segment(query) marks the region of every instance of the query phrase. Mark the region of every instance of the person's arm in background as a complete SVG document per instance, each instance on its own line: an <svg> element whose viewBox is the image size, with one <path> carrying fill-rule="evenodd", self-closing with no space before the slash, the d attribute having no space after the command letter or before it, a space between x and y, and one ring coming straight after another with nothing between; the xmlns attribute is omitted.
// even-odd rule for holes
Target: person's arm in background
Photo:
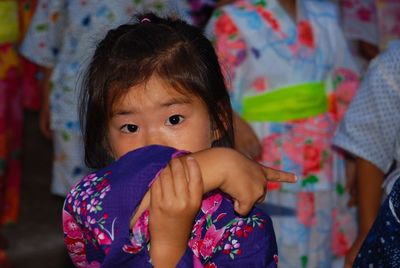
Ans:
<svg viewBox="0 0 400 268"><path fill-rule="evenodd" d="M29 27L21 44L20 51L23 56L34 63L39 67L41 93L42 95L42 103L40 115L40 129L44 136L48 138L52 138L52 132L50 128L50 118L49 97L51 89L51 83L50 78L52 73L52 69L57 65L59 55L58 53L61 49L64 35L66 28L66 19L68 13L66 0L39 0L36 6L35 12L31 20Z"/></svg>
<svg viewBox="0 0 400 268"><path fill-rule="evenodd" d="M358 209L358 234L354 242L346 256L345 263L345 268L351 267L363 242L367 235L378 213L381 203L382 196L383 194L382 185L384 178L384 173L372 163L360 157L356 157L355 162L355 186L356 202Z"/></svg>

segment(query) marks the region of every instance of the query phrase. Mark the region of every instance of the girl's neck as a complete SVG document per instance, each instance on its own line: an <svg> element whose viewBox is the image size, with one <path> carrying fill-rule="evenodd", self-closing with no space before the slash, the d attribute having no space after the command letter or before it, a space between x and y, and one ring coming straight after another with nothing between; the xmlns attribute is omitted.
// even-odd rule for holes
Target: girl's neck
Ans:
<svg viewBox="0 0 400 268"><path fill-rule="evenodd" d="M282 7L296 23L297 20L297 7L296 0L278 0Z"/></svg>

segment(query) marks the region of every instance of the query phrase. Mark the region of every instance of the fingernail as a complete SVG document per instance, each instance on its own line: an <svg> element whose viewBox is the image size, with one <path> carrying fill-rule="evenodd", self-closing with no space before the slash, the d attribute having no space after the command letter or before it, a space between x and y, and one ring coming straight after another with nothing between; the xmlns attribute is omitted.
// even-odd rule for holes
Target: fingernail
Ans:
<svg viewBox="0 0 400 268"><path fill-rule="evenodd" d="M195 160L194 157L190 156L189 155L186 159L188 160L186 161L194 161Z"/></svg>

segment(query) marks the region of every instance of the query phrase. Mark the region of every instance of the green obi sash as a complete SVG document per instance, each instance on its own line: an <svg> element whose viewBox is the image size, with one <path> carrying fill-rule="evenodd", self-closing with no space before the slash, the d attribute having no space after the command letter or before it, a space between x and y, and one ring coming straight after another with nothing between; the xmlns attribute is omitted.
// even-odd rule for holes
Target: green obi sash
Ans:
<svg viewBox="0 0 400 268"><path fill-rule="evenodd" d="M258 95L244 97L243 104L242 117L248 121L256 122L254 121L280 122L299 119L304 119L325 113L328 109L328 101L323 82L309 82L275 89L275 90Z"/></svg>
<svg viewBox="0 0 400 268"><path fill-rule="evenodd" d="M18 12L18 6L16 1L0 1L0 44L5 43L12 43L17 41L19 37L19 33Z"/></svg>

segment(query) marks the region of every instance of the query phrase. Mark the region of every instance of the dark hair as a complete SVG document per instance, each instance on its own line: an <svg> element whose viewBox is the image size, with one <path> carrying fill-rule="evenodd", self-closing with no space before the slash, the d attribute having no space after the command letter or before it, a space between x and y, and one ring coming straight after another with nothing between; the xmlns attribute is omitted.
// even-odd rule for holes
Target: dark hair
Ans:
<svg viewBox="0 0 400 268"><path fill-rule="evenodd" d="M159 77L181 92L192 94L200 98L207 107L212 127L220 133L220 139L214 142L211 146L233 147L233 137L232 114L229 97L213 46L207 38L203 36L201 30L177 18L161 18L152 13L136 16L136 23L122 25L115 29L109 31L106 36L98 45L84 77L83 85L80 102L80 116L84 140L86 165L93 168L101 168L113 161L110 151L107 128L110 119L112 105L114 101L126 93L130 87L144 83L150 79L153 74Z"/></svg>

